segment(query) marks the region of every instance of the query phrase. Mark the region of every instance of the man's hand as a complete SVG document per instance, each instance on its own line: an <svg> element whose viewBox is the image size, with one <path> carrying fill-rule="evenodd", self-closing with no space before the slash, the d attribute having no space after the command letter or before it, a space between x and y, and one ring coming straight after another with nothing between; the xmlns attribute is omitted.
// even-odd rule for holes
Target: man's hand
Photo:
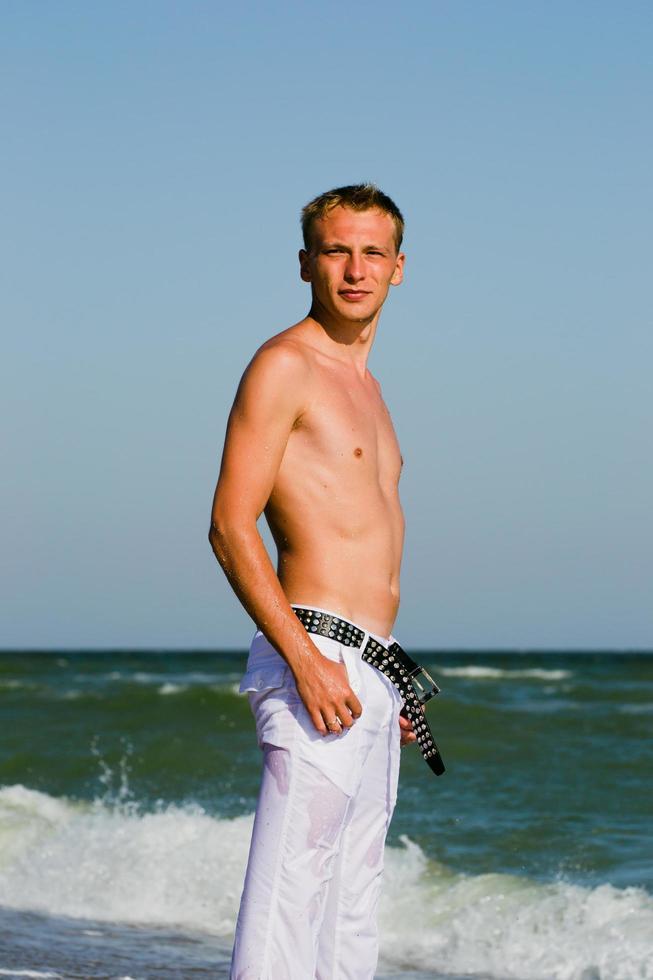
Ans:
<svg viewBox="0 0 653 980"><path fill-rule="evenodd" d="M413 730L411 721L400 714L399 717L399 723L401 735L400 736L400 744L402 747L416 741L416 736Z"/></svg>
<svg viewBox="0 0 653 980"><path fill-rule="evenodd" d="M323 735L334 734L341 734L344 729L349 729L362 714L362 706L349 684L345 663L337 663L320 654L311 663L309 669L299 672L295 675L297 690L317 731Z"/></svg>

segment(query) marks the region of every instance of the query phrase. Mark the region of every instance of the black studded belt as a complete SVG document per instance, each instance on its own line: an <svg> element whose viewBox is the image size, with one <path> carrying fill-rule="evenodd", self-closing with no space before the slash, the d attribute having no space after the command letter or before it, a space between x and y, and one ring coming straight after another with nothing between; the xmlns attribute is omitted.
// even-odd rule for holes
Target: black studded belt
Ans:
<svg viewBox="0 0 653 980"><path fill-rule="evenodd" d="M439 692L439 688L427 671L410 658L395 640L387 647L356 625L332 614L300 606L292 606L294 613L307 631L334 639L346 646L358 648L362 647L361 658L384 674L398 690L404 702L402 713L410 721L422 755L430 768L437 776L445 772L445 767L425 715L424 704Z"/></svg>

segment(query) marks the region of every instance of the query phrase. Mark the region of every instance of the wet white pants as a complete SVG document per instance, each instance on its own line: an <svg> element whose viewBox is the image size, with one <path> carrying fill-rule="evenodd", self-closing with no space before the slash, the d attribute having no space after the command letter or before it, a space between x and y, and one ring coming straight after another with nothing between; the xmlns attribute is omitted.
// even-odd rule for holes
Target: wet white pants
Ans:
<svg viewBox="0 0 653 980"><path fill-rule="evenodd" d="M351 686L362 703L362 716L343 734L319 735L297 693L289 667L261 633L255 633L240 691L247 692L256 723L258 741L263 751L263 772L232 958L230 980L373 980L378 957L376 914L383 870L384 842L396 801L400 751L399 712L403 702L390 680L360 658L360 651L313 633L310 637L323 655L346 664ZM393 640L374 635L383 643Z"/></svg>

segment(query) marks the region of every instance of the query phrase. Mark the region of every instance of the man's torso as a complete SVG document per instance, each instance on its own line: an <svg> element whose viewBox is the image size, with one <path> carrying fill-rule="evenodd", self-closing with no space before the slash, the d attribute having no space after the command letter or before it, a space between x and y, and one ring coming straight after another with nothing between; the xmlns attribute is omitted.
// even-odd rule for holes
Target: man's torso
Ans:
<svg viewBox="0 0 653 980"><path fill-rule="evenodd" d="M399 576L405 524L397 491L402 461L396 434L379 386L368 370L363 378L350 363L328 356L306 342L301 323L269 340L265 346L289 341L300 346L310 366L310 383L306 405L291 431L265 513L278 550L278 576L289 601L324 607L385 636L390 634L399 605Z"/></svg>

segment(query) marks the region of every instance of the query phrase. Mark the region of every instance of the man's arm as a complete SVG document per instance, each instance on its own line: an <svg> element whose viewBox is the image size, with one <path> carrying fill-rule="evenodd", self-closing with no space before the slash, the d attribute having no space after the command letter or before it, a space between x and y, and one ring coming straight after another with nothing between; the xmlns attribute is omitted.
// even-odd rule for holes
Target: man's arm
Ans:
<svg viewBox="0 0 653 980"><path fill-rule="evenodd" d="M295 615L284 593L256 525L271 493L293 425L304 409L310 390L310 369L303 353L291 343L282 342L258 351L243 375L229 418L219 477L214 497L209 538L213 550L239 600L257 625L288 664L295 678L298 691L317 730L326 735L328 724L338 717L344 727L349 727L362 711L360 703L349 686L345 667L322 656Z"/></svg>

